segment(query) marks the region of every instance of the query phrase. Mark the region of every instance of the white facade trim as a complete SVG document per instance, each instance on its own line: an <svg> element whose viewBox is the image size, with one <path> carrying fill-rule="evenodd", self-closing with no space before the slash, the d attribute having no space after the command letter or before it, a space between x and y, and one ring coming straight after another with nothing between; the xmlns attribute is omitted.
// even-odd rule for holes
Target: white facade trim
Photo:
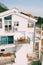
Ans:
<svg viewBox="0 0 43 65"><path fill-rule="evenodd" d="M11 9L11 10L6 11L2 13L0 13L0 18L10 15L16 14L17 15L29 20L29 19L34 21L34 23L38 21L34 19L25 15L20 13L19 11L15 9Z"/></svg>

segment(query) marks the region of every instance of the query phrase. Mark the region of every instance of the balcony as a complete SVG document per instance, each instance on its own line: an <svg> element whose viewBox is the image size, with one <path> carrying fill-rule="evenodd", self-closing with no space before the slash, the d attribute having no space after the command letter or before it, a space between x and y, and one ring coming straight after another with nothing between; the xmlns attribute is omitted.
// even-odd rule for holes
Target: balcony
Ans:
<svg viewBox="0 0 43 65"><path fill-rule="evenodd" d="M33 61L38 61L39 59L39 54L33 54Z"/></svg>
<svg viewBox="0 0 43 65"><path fill-rule="evenodd" d="M43 38L41 41L41 46L43 46Z"/></svg>
<svg viewBox="0 0 43 65"><path fill-rule="evenodd" d="M3 54L5 53L0 53L0 65L9 64L10 63L14 63L15 61L15 57L13 53L9 53Z"/></svg>
<svg viewBox="0 0 43 65"><path fill-rule="evenodd" d="M19 32L15 32L14 35L14 42L18 44L21 44L30 43L30 37L26 35L28 34L24 32L26 31L17 31Z"/></svg>
<svg viewBox="0 0 43 65"><path fill-rule="evenodd" d="M41 30L36 30L36 33L41 34Z"/></svg>
<svg viewBox="0 0 43 65"><path fill-rule="evenodd" d="M29 36L26 40L26 38L22 36L22 37L16 39L18 40L15 40L15 43L20 44L30 43L30 39Z"/></svg>
<svg viewBox="0 0 43 65"><path fill-rule="evenodd" d="M39 50L39 44L36 44L34 47L34 52L40 51Z"/></svg>
<svg viewBox="0 0 43 65"><path fill-rule="evenodd" d="M43 56L43 47L41 47L41 53Z"/></svg>
<svg viewBox="0 0 43 65"><path fill-rule="evenodd" d="M28 60L28 61L32 61L32 54L27 54L26 56Z"/></svg>

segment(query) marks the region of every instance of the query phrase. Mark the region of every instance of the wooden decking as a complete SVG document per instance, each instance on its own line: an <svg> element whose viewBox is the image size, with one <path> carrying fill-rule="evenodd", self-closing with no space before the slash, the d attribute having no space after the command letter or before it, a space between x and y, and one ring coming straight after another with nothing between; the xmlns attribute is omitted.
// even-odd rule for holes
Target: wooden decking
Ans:
<svg viewBox="0 0 43 65"><path fill-rule="evenodd" d="M43 54L43 38L41 41L41 54Z"/></svg>
<svg viewBox="0 0 43 65"><path fill-rule="evenodd" d="M27 54L26 56L28 60L28 61L37 60L35 61L39 60L39 59L36 54Z"/></svg>
<svg viewBox="0 0 43 65"><path fill-rule="evenodd" d="M41 41L41 46L43 46L43 38Z"/></svg>

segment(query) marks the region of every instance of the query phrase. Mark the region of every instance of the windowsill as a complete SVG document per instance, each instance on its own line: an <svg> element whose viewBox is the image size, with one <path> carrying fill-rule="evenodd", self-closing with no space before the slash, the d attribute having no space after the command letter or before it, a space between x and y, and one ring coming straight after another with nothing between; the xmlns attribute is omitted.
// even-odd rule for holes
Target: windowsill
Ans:
<svg viewBox="0 0 43 65"><path fill-rule="evenodd" d="M0 45L0 49L10 48L15 47L15 44L7 44L3 45Z"/></svg>
<svg viewBox="0 0 43 65"><path fill-rule="evenodd" d="M10 31L4 31L7 32L13 32L13 30L8 30Z"/></svg>

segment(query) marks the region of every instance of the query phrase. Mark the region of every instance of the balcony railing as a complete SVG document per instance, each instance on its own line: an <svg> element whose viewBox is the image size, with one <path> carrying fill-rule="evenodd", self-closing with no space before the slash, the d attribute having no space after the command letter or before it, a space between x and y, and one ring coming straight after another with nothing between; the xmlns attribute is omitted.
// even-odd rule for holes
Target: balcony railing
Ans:
<svg viewBox="0 0 43 65"><path fill-rule="evenodd" d="M1 65L5 64L14 63L15 61L15 57L13 53L5 53L7 54L0 53L0 63Z"/></svg>
<svg viewBox="0 0 43 65"><path fill-rule="evenodd" d="M20 37L20 39L17 38L17 40L15 40L15 43L20 44L30 43L30 38L28 36L27 40L25 37Z"/></svg>

